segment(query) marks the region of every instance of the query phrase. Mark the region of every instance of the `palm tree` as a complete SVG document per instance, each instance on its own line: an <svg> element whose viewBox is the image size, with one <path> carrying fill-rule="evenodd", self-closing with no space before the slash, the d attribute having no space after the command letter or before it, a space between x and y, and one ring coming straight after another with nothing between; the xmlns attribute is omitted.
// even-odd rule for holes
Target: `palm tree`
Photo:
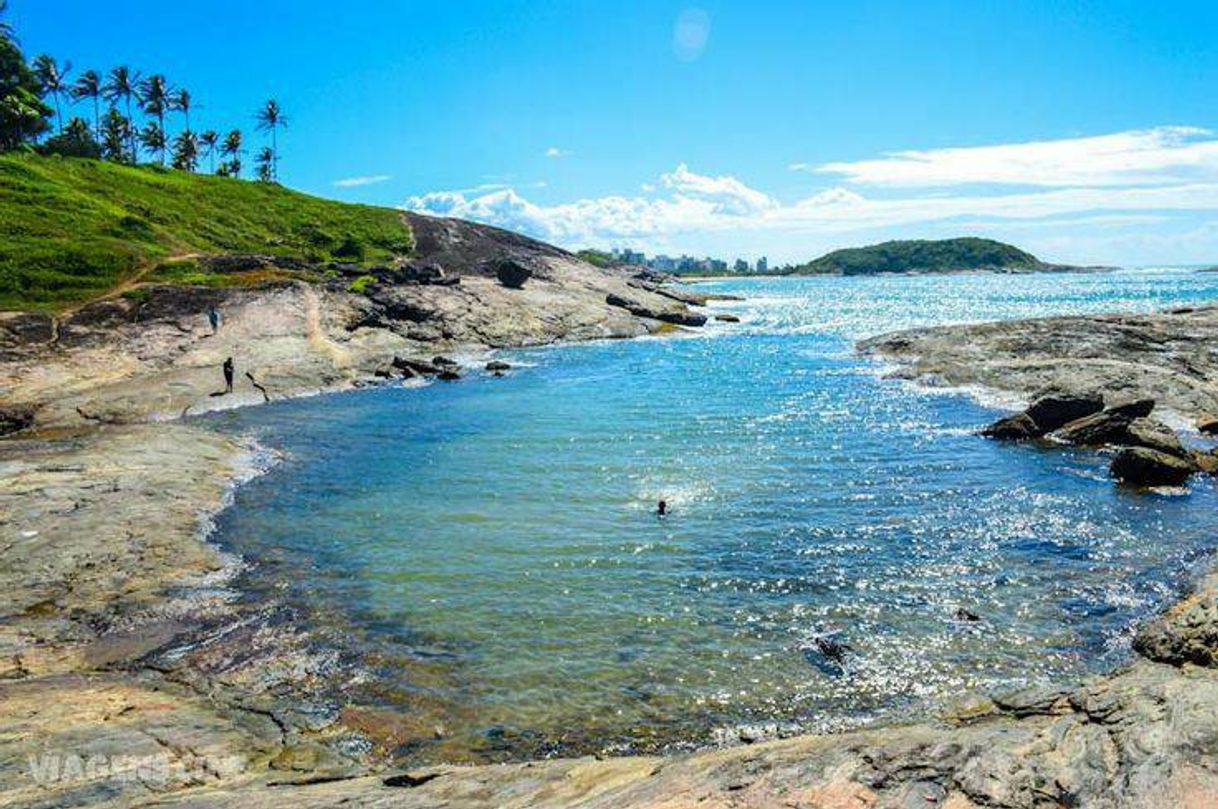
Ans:
<svg viewBox="0 0 1218 809"><path fill-rule="evenodd" d="M72 87L71 92L72 97L77 100L91 99L94 107L94 130L96 139L101 143L102 137L100 110L100 101L103 94L101 78L97 71L89 69L83 72Z"/></svg>
<svg viewBox="0 0 1218 809"><path fill-rule="evenodd" d="M169 97L169 109L183 113L185 124L185 131L191 131L190 122L190 111L192 107L192 97L188 90L183 88L172 92Z"/></svg>
<svg viewBox="0 0 1218 809"><path fill-rule="evenodd" d="M127 66L119 66L112 69L103 88L103 97L112 104L116 103L121 100L125 103L128 137L128 145L131 162L137 162L136 158L137 154L135 145L136 129L132 115L131 101L136 95L139 82L139 74L130 70Z"/></svg>
<svg viewBox="0 0 1218 809"><path fill-rule="evenodd" d="M166 151L168 144L164 130L157 121L149 121L139 134L139 138L142 144L148 152L159 154L159 164L164 167Z"/></svg>
<svg viewBox="0 0 1218 809"><path fill-rule="evenodd" d="M241 170L240 156L243 152L243 137L240 130L232 130L225 138L221 147L221 154L231 159L224 165L226 175L239 177Z"/></svg>
<svg viewBox="0 0 1218 809"><path fill-rule="evenodd" d="M215 157L219 144L219 134L214 130L206 130L199 137L199 141L203 149L205 157L210 159L210 167L211 173L215 174Z"/></svg>
<svg viewBox="0 0 1218 809"><path fill-rule="evenodd" d="M274 182L274 166L275 158L273 150L269 147L263 147L258 153L256 158L257 174L260 182Z"/></svg>
<svg viewBox="0 0 1218 809"><path fill-rule="evenodd" d="M127 162L128 148L131 139L130 122L111 105L106 116L101 139L101 143L103 155L106 159L116 162Z"/></svg>
<svg viewBox="0 0 1218 809"><path fill-rule="evenodd" d="M277 167L279 156L277 145L277 128L288 126L288 120L282 113L276 100L270 99L256 114L259 131L270 131L272 135L272 158L271 167L272 179L277 179Z"/></svg>
<svg viewBox="0 0 1218 809"><path fill-rule="evenodd" d="M165 128L165 116L170 107L170 99L171 91L167 80L162 74L154 74L141 81L138 85L138 99L145 113L156 118L163 133Z"/></svg>
<svg viewBox="0 0 1218 809"><path fill-rule="evenodd" d="M188 129L178 135L174 142L174 150L172 164L174 168L187 171L194 172L197 167L199 148L199 137Z"/></svg>
<svg viewBox="0 0 1218 809"><path fill-rule="evenodd" d="M46 54L42 54L35 58L32 66L44 95L50 94L54 101L60 134L64 131L60 99L60 95L68 89L67 80L67 74L70 70L71 66L69 62L57 63L54 58Z"/></svg>
<svg viewBox="0 0 1218 809"><path fill-rule="evenodd" d="M15 39L12 25L6 21L0 20L0 39L11 41ZM7 12L7 0L0 0L0 17L3 17Z"/></svg>

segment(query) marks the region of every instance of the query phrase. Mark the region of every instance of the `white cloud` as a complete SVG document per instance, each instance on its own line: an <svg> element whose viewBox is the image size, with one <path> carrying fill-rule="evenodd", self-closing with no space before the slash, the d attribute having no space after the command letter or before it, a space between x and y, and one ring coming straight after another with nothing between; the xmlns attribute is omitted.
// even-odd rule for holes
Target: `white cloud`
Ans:
<svg viewBox="0 0 1218 809"><path fill-rule="evenodd" d="M882 175L876 170L858 170L859 184L813 189L800 198L785 202L733 176L696 173L683 162L633 195L592 197L554 204L538 204L520 192L529 186L493 186L425 194L408 199L403 207L420 212L471 219L518 230L569 247L630 244L652 252L677 247L698 251L720 244L739 251L766 251L772 256L805 257L823 244L865 240L861 233L890 238L938 233L1026 233L1028 242L1058 245L1075 233L1086 235L1079 250L1095 251L1098 234L1165 232L1218 212L1218 142L1196 129L1162 128L1095 138L1047 142L1050 148L1026 150L1020 160L1023 182L1017 185L1001 182L1004 170L987 150L1019 149L1002 146L897 155L937 155L923 162L937 167L935 176L957 178L932 191L864 190ZM1062 166L1074 182L1051 182L1050 169L1068 153L1102 154L1084 165ZM1085 253L1049 256L1057 260L1093 260ZM962 177L987 178L984 184L964 186ZM983 152L980 160L944 156ZM1117 158L1117 142L1126 144L1124 160ZM894 156L874 163L908 159ZM1157 242L1142 240L1145 250Z"/></svg>
<svg viewBox="0 0 1218 809"><path fill-rule="evenodd" d="M550 159L557 159L571 156L573 152L558 148L560 147L552 146L545 151L545 156Z"/></svg>
<svg viewBox="0 0 1218 809"><path fill-rule="evenodd" d="M984 146L891 152L877 159L819 164L791 163L791 170L839 176L851 183L900 187L943 187L977 183L1055 187L1105 187L1155 185L1218 179L1218 142L1209 131L1193 127L1166 126L1099 136Z"/></svg>
<svg viewBox="0 0 1218 809"><path fill-rule="evenodd" d="M728 216L744 216L760 213L778 207L777 201L760 191L751 188L735 178L728 176L713 177L694 173L682 161L673 172L661 175L661 181L665 187L672 189L678 198L682 197L711 203L714 213Z"/></svg>
<svg viewBox="0 0 1218 809"><path fill-rule="evenodd" d="M336 180L332 183L335 187L346 188L358 187L382 183L393 178L389 175L372 175L368 176L360 176Z"/></svg>

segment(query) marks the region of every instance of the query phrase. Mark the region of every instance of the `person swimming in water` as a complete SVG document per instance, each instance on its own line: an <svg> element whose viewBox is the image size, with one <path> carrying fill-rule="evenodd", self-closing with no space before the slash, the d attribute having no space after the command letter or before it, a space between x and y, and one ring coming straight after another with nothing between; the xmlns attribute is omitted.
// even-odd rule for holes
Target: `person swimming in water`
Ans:
<svg viewBox="0 0 1218 809"><path fill-rule="evenodd" d="M232 393L233 391L234 365L232 357L228 357L224 362L222 368L226 386L226 393Z"/></svg>
<svg viewBox="0 0 1218 809"><path fill-rule="evenodd" d="M666 500L661 499L658 503L656 514L660 517L666 517L668 510Z"/></svg>

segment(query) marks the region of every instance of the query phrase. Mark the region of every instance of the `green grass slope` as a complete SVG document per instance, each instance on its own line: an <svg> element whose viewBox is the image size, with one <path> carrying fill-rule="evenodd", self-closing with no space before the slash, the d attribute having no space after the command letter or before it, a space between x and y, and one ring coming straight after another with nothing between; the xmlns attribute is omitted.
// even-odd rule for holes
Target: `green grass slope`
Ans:
<svg viewBox="0 0 1218 809"><path fill-rule="evenodd" d="M890 241L866 247L838 250L792 269L791 274L832 274L855 275L908 272L945 272L979 270L1008 271L1034 271L1051 268L1034 256L1009 244L983 238L965 237L943 240Z"/></svg>
<svg viewBox="0 0 1218 809"><path fill-rule="evenodd" d="M89 160L17 154L0 155L0 310L59 308L94 297L171 256L194 253L211 254L246 252L286 255L320 261L333 259L367 263L384 262L412 251L412 232L397 210L323 200L273 185L148 167L131 167Z"/></svg>

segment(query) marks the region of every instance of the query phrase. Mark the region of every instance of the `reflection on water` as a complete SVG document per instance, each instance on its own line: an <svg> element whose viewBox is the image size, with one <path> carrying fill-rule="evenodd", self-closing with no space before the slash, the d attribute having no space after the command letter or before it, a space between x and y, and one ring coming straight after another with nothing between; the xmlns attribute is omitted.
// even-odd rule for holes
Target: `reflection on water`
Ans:
<svg viewBox="0 0 1218 809"><path fill-rule="evenodd" d="M717 325L702 338L619 342L515 353L528 364L504 379L482 377L419 389L391 388L289 402L212 417L216 423L286 451L287 461L244 488L220 522L219 540L257 562L249 587L281 587L316 618L320 632L361 655L370 676L350 694L360 701L399 707L443 726L442 737L403 751L422 758L496 757L610 749L650 749L708 740L716 729L765 720L810 730L846 726L972 689L1000 689L1102 669L1124 657L1131 624L1166 601L1212 543L1216 497L1207 480L1178 497L1138 495L1112 486L1096 453L996 445L972 434L996 412L957 395L932 395L880 377L873 363L853 356L851 339L898 327L959 320L1175 305L1218 298L1218 274L1127 274L1095 276L754 280L707 285L750 296L745 303L718 304L744 317L742 326ZM653 514L659 498L672 508L663 521ZM983 620L957 620L960 607Z"/></svg>

